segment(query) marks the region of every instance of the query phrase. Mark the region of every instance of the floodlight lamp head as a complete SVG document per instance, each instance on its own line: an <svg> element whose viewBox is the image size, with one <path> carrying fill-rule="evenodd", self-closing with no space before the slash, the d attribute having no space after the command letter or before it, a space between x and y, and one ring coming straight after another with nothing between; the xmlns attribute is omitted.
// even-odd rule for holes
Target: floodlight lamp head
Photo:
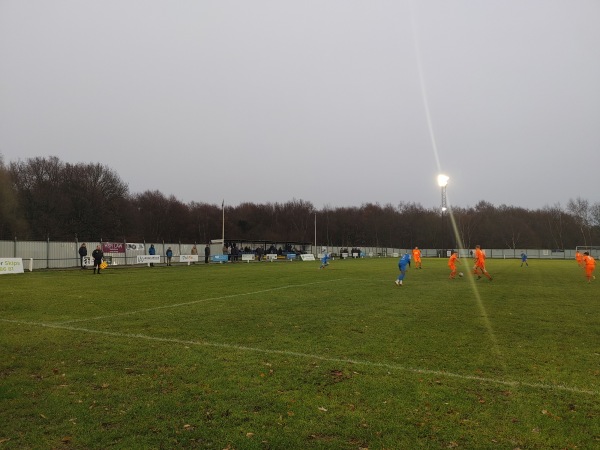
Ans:
<svg viewBox="0 0 600 450"><path fill-rule="evenodd" d="M447 175L441 174L437 177L438 184L440 187L444 187L447 186L447 185L449 178Z"/></svg>
<svg viewBox="0 0 600 450"><path fill-rule="evenodd" d="M442 213L443 212L447 211L447 207L443 206L441 209Z"/></svg>

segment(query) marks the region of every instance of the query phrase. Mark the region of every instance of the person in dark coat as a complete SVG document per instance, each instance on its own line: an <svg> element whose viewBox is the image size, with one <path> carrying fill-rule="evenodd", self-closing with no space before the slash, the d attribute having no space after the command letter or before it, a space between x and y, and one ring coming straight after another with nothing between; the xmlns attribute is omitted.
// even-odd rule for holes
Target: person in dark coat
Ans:
<svg viewBox="0 0 600 450"><path fill-rule="evenodd" d="M154 256L156 252L155 249L154 244L151 244L150 248L148 250L148 254L152 256ZM150 266L152 267L155 265L152 263L150 263Z"/></svg>
<svg viewBox="0 0 600 450"><path fill-rule="evenodd" d="M82 243L79 249L80 261L81 270L86 268L84 264L84 257L87 256L87 248L85 243Z"/></svg>
<svg viewBox="0 0 600 450"><path fill-rule="evenodd" d="M204 250L205 260L205 264L208 264L210 255L210 247L207 243Z"/></svg>
<svg viewBox="0 0 600 450"><path fill-rule="evenodd" d="M100 245L99 244L93 252L92 251L92 256L94 260L94 273L95 275L97 269L97 274L100 274L101 267L100 266L102 262L103 258L104 255Z"/></svg>

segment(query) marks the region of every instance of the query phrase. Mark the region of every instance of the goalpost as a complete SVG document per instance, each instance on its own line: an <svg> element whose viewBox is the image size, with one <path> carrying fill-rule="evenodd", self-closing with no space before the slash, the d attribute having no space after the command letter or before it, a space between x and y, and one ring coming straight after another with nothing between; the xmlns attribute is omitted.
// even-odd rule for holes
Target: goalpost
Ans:
<svg viewBox="0 0 600 450"><path fill-rule="evenodd" d="M600 258L600 246L592 246L578 245L575 250L581 253L587 252L592 256L597 259Z"/></svg>

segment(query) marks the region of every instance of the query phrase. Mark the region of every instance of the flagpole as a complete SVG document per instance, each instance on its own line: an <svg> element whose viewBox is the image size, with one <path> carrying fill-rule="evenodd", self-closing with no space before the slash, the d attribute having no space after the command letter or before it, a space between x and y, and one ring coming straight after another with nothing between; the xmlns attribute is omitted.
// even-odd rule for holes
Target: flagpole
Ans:
<svg viewBox="0 0 600 450"><path fill-rule="evenodd" d="M222 207L222 243L223 247L225 246L224 233L224 227L225 229L224 220L224 200L223 198Z"/></svg>
<svg viewBox="0 0 600 450"><path fill-rule="evenodd" d="M316 209L314 212L314 238L315 252L315 256L318 255L317 246L317 220Z"/></svg>

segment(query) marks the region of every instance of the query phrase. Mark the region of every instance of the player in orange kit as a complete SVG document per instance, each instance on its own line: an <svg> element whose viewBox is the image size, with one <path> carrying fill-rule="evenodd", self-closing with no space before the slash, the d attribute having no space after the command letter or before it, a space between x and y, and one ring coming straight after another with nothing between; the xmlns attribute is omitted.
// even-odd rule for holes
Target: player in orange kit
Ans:
<svg viewBox="0 0 600 450"><path fill-rule="evenodd" d="M449 278L451 279L455 279L456 274L457 270L456 267L456 263L459 263L460 261L458 258L458 252L455 250L453 250L451 255L448 261L448 267L450 268L451 272Z"/></svg>
<svg viewBox="0 0 600 450"><path fill-rule="evenodd" d="M412 250L413 260L415 264L415 268L422 269L421 262L421 252L419 248L417 247L416 247Z"/></svg>
<svg viewBox="0 0 600 450"><path fill-rule="evenodd" d="M588 281L588 283L591 283L591 280L596 278L592 275L595 269L596 262L593 256L590 255L589 252L584 252L583 260L584 268L585 266L586 277Z"/></svg>
<svg viewBox="0 0 600 450"><path fill-rule="evenodd" d="M480 245L476 245L475 252L475 264L473 268L473 273L478 275L478 279L480 279L481 275L485 275L490 281L493 279L485 267L485 261L486 257L484 252L481 250Z"/></svg>
<svg viewBox="0 0 600 450"><path fill-rule="evenodd" d="M580 267L584 267L584 264L583 259L584 255L582 255L577 249L575 255L576 261Z"/></svg>

